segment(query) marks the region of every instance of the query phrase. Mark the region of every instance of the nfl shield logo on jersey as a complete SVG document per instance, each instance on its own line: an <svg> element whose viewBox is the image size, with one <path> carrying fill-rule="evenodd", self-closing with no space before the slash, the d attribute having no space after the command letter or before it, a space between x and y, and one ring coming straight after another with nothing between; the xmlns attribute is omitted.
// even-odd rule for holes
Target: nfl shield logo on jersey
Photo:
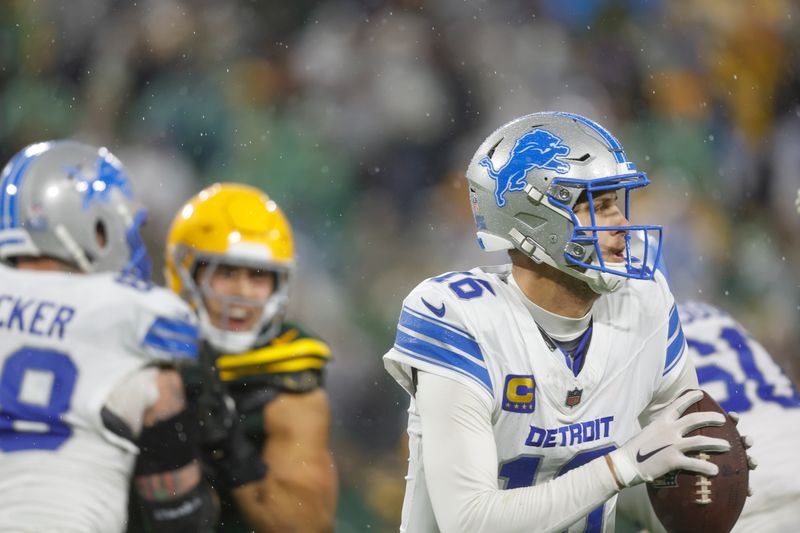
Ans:
<svg viewBox="0 0 800 533"><path fill-rule="evenodd" d="M582 389L578 389L577 387L572 390L567 392L566 400L565 405L571 408L579 404L581 400L582 393Z"/></svg>

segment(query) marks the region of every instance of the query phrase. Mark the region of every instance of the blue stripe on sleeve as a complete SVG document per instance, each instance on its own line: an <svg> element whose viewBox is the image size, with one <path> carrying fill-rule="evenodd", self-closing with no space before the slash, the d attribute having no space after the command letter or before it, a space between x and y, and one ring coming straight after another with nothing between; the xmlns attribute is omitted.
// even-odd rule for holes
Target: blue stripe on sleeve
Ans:
<svg viewBox="0 0 800 533"><path fill-rule="evenodd" d="M150 330L143 340L144 345L149 346L168 353L171 357L180 358L196 358L198 354L198 348L196 342L181 340L159 336Z"/></svg>
<svg viewBox="0 0 800 533"><path fill-rule="evenodd" d="M21 238L6 238L8 239L4 239L0 240L0 247L11 245L22 244L25 240Z"/></svg>
<svg viewBox="0 0 800 533"><path fill-rule="evenodd" d="M143 340L143 344L167 353L173 358L196 358L198 354L199 331L197 327L192 324L175 319L159 317L152 324Z"/></svg>
<svg viewBox="0 0 800 533"><path fill-rule="evenodd" d="M459 368L450 366L442 363L438 361L429 359L407 351L395 344L393 348L397 351L414 359L426 362L449 369L470 379L482 387L491 395L492 393L491 389L487 389L486 384L481 381L474 376L465 372Z"/></svg>
<svg viewBox="0 0 800 533"><path fill-rule="evenodd" d="M669 339L673 337L680 323L679 315L676 307L673 303L673 306L670 312L668 332L667 338Z"/></svg>
<svg viewBox="0 0 800 533"><path fill-rule="evenodd" d="M197 327L190 323L175 319L171 319L163 317L158 317L151 327L150 330L158 329L171 334L181 335L193 339L199 339L199 331Z"/></svg>
<svg viewBox="0 0 800 533"><path fill-rule="evenodd" d="M417 358L443 367L452 369L470 377L479 383L491 393L492 385L487 369L464 356L404 333L398 329L395 343L396 347Z"/></svg>
<svg viewBox="0 0 800 533"><path fill-rule="evenodd" d="M473 339L421 317L412 315L404 309L400 315L399 325L458 349L481 361L485 360L480 347Z"/></svg>
<svg viewBox="0 0 800 533"><path fill-rule="evenodd" d="M678 334L668 346L667 351L664 375L675 367L682 357L684 352L685 342L684 334L680 325L678 325Z"/></svg>
<svg viewBox="0 0 800 533"><path fill-rule="evenodd" d="M420 312L413 309L409 307L404 306L403 310L409 313L414 316L442 325L448 328L456 331L462 334L466 337L474 340L474 336L467 331L459 328L453 325L429 315Z"/></svg>

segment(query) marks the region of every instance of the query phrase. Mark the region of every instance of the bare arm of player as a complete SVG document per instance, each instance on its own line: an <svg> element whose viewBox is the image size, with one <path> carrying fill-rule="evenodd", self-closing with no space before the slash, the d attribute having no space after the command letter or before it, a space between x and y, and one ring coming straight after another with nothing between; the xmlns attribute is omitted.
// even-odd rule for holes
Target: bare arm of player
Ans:
<svg viewBox="0 0 800 533"><path fill-rule="evenodd" d="M194 448L186 433L189 429L183 385L180 375L176 370L165 369L158 372L156 379L158 398L144 413L142 431L139 439L140 453L136 466L135 488L146 520L154 531L210 531L213 526L217 512L211 490L203 480L200 464L194 456Z"/></svg>
<svg viewBox="0 0 800 533"><path fill-rule="evenodd" d="M267 437L262 453L263 460L270 468L264 480L243 485L233 491L237 503L257 532L322 532L333 531L338 488L335 466L329 447L330 409L326 393L321 388L311 392L299 394L283 393L264 407L264 421Z"/></svg>

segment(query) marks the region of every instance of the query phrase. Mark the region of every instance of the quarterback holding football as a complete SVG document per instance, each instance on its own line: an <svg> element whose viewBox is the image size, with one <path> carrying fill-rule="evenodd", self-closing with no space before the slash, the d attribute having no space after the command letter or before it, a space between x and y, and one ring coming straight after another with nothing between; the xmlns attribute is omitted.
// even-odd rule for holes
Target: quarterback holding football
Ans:
<svg viewBox="0 0 800 533"><path fill-rule="evenodd" d="M479 244L486 251L508 250L512 264L443 274L421 282L403 302L394 345L384 357L387 370L411 396L408 425L410 458L401 530L419 532L494 531L613 531L617 492L681 468L713 477L718 467L686 453L699 450L723 452L731 448L727 440L685 435L696 428L724 424L722 413L698 412L681 417L684 411L702 397L699 388L694 367L688 357L679 314L668 285L656 266L660 258L661 226L629 223L631 195L650 181L628 158L618 140L601 125L571 113L547 112L523 116L501 127L485 140L474 155L466 173Z"/></svg>

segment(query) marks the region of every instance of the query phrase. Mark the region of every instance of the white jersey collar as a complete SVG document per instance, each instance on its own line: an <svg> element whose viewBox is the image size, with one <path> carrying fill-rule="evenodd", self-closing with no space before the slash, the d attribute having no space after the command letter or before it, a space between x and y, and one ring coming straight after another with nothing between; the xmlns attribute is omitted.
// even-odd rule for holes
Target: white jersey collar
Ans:
<svg viewBox="0 0 800 533"><path fill-rule="evenodd" d="M513 273L508 276L508 283L513 289L530 313L534 321L553 339L561 342L573 340L577 338L584 333L589 326L592 316L592 310L590 309L585 316L578 318L565 317L551 312L539 306L530 300L524 293L514 278Z"/></svg>

